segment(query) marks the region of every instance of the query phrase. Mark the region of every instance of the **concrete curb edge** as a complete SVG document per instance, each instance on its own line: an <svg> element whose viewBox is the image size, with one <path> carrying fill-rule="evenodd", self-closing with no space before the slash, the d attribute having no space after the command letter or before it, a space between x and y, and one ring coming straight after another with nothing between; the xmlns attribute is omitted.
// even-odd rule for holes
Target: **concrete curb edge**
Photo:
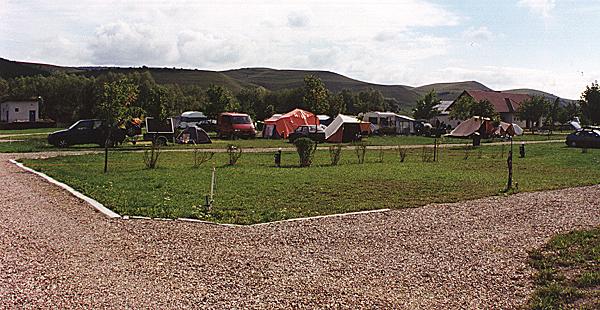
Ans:
<svg viewBox="0 0 600 310"><path fill-rule="evenodd" d="M76 197L84 201L89 204L95 209L101 213L109 218L121 218L120 215L107 208L103 205L97 201L77 191L71 187L63 183L58 181L47 175L43 173L30 168L21 163L15 160L11 159L9 161L17 166L22 169L29 172L41 177L50 183L58 186L66 190Z"/></svg>

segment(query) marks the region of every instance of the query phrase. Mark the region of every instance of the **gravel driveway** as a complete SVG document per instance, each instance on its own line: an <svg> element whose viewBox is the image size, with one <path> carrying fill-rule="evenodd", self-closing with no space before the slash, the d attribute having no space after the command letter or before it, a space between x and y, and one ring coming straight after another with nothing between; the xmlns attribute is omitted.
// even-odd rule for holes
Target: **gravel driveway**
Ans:
<svg viewBox="0 0 600 310"><path fill-rule="evenodd" d="M315 308L417 308L430 309L453 308L514 308L523 305L532 289L531 278L532 271L526 264L527 250L541 245L554 234L576 228L600 225L600 186L488 198L461 203L429 205L424 207L371 214L235 228L175 221L108 220L85 204L53 186L7 162L8 154L0 157L0 308L71 308L75 307L98 308Z"/></svg>

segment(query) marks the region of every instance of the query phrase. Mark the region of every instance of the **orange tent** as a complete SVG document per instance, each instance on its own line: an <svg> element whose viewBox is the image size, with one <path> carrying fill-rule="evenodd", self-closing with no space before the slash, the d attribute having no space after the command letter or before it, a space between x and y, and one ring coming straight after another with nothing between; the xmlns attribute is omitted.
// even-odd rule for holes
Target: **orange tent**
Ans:
<svg viewBox="0 0 600 310"><path fill-rule="evenodd" d="M294 110L280 116L274 116L264 121L265 125L263 132L263 137L265 138L280 137L285 139L297 128L303 125L319 125L319 120L313 113L299 109L294 109Z"/></svg>

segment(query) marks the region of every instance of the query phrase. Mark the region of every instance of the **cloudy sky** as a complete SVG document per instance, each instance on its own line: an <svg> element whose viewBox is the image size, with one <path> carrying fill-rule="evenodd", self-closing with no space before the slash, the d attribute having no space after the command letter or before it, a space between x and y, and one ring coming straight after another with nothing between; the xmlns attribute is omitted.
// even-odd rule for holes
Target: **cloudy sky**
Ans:
<svg viewBox="0 0 600 310"><path fill-rule="evenodd" d="M245 67L259 67L330 70L361 80L385 84L401 84L415 86L438 82L477 80L497 90L516 88L537 88L567 98L578 99L584 87L600 77L600 0L466 0L460 1L422 0L340 0L300 1L252 0L90 1L86 0L64 1L0 0L0 57L13 60L42 62L63 65L99 65L179 67L221 70Z"/></svg>

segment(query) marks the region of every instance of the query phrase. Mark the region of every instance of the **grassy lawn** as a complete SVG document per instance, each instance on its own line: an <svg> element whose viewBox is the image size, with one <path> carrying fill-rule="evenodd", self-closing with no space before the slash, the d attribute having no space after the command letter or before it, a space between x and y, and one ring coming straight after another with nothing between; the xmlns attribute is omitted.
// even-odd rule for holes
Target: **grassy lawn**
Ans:
<svg viewBox="0 0 600 310"><path fill-rule="evenodd" d="M5 139L24 140L16 142L4 142L0 143L0 153L29 152L39 152L53 150L62 150L46 143L47 134L39 134L41 135L21 136L9 136L0 139ZM230 144L234 144L244 148L276 148L295 147L286 140L258 139L223 140L212 138L213 144L203 144L196 146L200 148L220 148L224 149ZM362 139L366 145L381 146L414 145L432 145L434 142L434 138L419 136L373 136ZM526 141L534 141L557 140L565 139L565 134L541 135L527 134L514 139L515 142ZM468 144L472 141L467 139L445 138L438 138L438 144ZM117 149L120 150L131 150L147 147L150 143L138 143L135 145L126 142ZM95 148L101 149L96 145L79 145L70 147L64 150L77 150ZM171 144L166 148L193 148L189 145L175 145ZM482 140L482 143L499 142L505 140L495 139ZM327 146L332 144L324 143L323 146Z"/></svg>
<svg viewBox="0 0 600 310"><path fill-rule="evenodd" d="M37 134L35 133L45 134L53 132L61 129L63 128L35 128L33 129L29 129L9 130L0 130L0 136L9 135L30 134Z"/></svg>
<svg viewBox="0 0 600 310"><path fill-rule="evenodd" d="M578 309L600 309L600 227L589 230L576 231L556 236L543 247L530 253L530 264L538 271L535 280L536 288L535 292L529 303L531 309L563 309L567 308Z"/></svg>
<svg viewBox="0 0 600 310"><path fill-rule="evenodd" d="M506 184L506 158L507 146L486 146L473 150L459 146L451 149L441 149L439 162L423 162L421 149L409 149L405 162L400 163L396 149L383 151L383 163L379 162L380 150L368 150L364 164L358 164L354 150L343 151L339 166L331 166L328 151L318 151L312 168L297 168L299 158L295 152L283 152L282 168L274 168L272 153L244 153L235 166L226 166L228 154L215 154L212 160L197 168L193 168L193 152L162 153L157 169L146 169L143 160L143 153L113 152L110 157L110 173L103 175L103 155L59 157L43 160L24 160L25 164L50 175L93 197L120 214L170 218L185 217L204 219L217 222L246 224L309 216L385 208L400 208L420 206L431 202L451 202L499 194ZM534 191L600 183L600 151L593 149L584 154L578 149L568 148L559 143L531 145L527 146L527 158L514 158L515 181L519 183L519 191ZM213 164L217 169L217 182L215 204L210 211L203 209L204 197L209 191L210 171Z"/></svg>

